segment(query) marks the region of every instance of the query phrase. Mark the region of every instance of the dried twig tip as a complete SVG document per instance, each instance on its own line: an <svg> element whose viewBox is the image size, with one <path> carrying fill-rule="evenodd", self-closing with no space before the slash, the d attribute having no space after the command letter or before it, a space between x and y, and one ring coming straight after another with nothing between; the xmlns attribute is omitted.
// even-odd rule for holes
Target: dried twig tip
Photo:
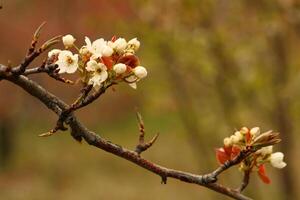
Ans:
<svg viewBox="0 0 300 200"><path fill-rule="evenodd" d="M34 40L37 40L39 38L41 30L46 23L46 21L44 21L36 30L34 34L34 38L33 36Z"/></svg>

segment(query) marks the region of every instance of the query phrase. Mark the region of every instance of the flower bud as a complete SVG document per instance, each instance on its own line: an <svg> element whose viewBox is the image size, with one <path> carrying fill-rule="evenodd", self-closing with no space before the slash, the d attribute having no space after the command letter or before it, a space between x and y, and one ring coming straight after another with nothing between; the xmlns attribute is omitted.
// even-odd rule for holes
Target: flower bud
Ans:
<svg viewBox="0 0 300 200"><path fill-rule="evenodd" d="M102 55L106 57L111 56L113 53L113 49L110 47L106 45L105 45L102 50Z"/></svg>
<svg viewBox="0 0 300 200"><path fill-rule="evenodd" d="M50 58L55 55L57 55L62 51L58 49L54 49L48 52L48 57Z"/></svg>
<svg viewBox="0 0 300 200"><path fill-rule="evenodd" d="M118 74L122 74L122 73L126 72L127 68L127 66L126 65L122 63L119 63L113 66L113 70Z"/></svg>
<svg viewBox="0 0 300 200"><path fill-rule="evenodd" d="M121 52L126 49L127 44L126 40L123 38L118 38L116 41L111 44L112 48L116 50L117 52Z"/></svg>
<svg viewBox="0 0 300 200"><path fill-rule="evenodd" d="M231 146L232 145L232 141L231 138L228 137L224 138L224 139L223 143L224 141L224 146L227 147Z"/></svg>
<svg viewBox="0 0 300 200"><path fill-rule="evenodd" d="M249 129L246 127L242 127L240 131L240 134L241 132L244 136L247 132L248 134Z"/></svg>
<svg viewBox="0 0 300 200"><path fill-rule="evenodd" d="M145 78L147 75L147 70L142 66L138 66L133 69L133 73L140 79Z"/></svg>
<svg viewBox="0 0 300 200"><path fill-rule="evenodd" d="M139 49L140 45L140 42L136 39L138 38L133 38L135 39L131 39L130 42L129 40L127 45L135 51L137 51Z"/></svg>
<svg viewBox="0 0 300 200"><path fill-rule="evenodd" d="M259 127L255 127L250 130L250 134L254 137L257 137L260 133L260 128Z"/></svg>
<svg viewBox="0 0 300 200"><path fill-rule="evenodd" d="M261 154L263 156L267 155L272 154L273 150L273 146L271 145L269 146L263 147L257 151L256 150L256 154Z"/></svg>
<svg viewBox="0 0 300 200"><path fill-rule="evenodd" d="M272 166L280 169L285 167L287 164L283 161L284 155L282 152L277 152L272 154L271 154L270 158L270 162Z"/></svg>
<svg viewBox="0 0 300 200"><path fill-rule="evenodd" d="M230 138L233 144L237 144L239 141L239 137L235 135L231 135L231 137Z"/></svg>
<svg viewBox="0 0 300 200"><path fill-rule="evenodd" d="M69 48L73 46L76 39L71 35L69 34L62 37L62 39L63 43L65 47L65 48Z"/></svg>
<svg viewBox="0 0 300 200"><path fill-rule="evenodd" d="M237 138L238 136L239 141L243 140L244 137L243 136L240 131L236 131L234 134Z"/></svg>

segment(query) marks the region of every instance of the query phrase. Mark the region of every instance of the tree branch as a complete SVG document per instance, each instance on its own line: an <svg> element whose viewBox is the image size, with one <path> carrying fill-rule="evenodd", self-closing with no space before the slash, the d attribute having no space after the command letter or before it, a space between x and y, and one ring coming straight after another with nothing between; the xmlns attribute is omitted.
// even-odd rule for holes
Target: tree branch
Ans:
<svg viewBox="0 0 300 200"><path fill-rule="evenodd" d="M90 131L78 121L73 113L69 113L66 123L71 127L71 135L77 140L81 140L82 138L89 144L127 160L158 175L162 178L162 183L166 183L168 178L173 178L187 183L191 183L206 187L217 192L239 200L250 200L250 198L243 195L239 192L235 190L216 183L216 177L223 171L236 164L236 162L245 158L246 158L247 154L240 154L236 157L239 157L236 161L228 164L225 166L218 168L215 172L204 175L199 175L190 173L167 168L154 163L143 158L134 151L129 150L106 140L93 132ZM37 83L22 75L18 76L14 76L8 75L6 66L0 65L0 78L5 79L17 85L33 96L37 98L51 110L55 112L59 117L63 111L69 109L69 105L64 102L54 95L49 92Z"/></svg>

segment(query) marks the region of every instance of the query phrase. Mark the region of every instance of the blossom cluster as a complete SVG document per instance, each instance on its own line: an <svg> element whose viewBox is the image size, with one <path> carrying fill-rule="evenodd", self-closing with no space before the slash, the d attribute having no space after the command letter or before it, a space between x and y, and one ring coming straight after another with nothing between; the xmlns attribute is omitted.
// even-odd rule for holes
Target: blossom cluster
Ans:
<svg viewBox="0 0 300 200"><path fill-rule="evenodd" d="M273 153L273 145L279 142L278 134L271 131L268 131L264 133L260 133L260 127L255 127L251 129L244 127L232 135L224 139L224 147L216 149L216 153L217 159L220 164L224 164L226 161L234 159L242 150L245 150L250 147L258 149L240 163L239 168L242 171L257 171L259 176L264 183L270 183L270 180L266 174L265 169L265 164L270 163L274 167L279 169L284 168L287 164L283 161L284 155L282 152L277 152Z"/></svg>
<svg viewBox="0 0 300 200"><path fill-rule="evenodd" d="M85 37L85 43L87 43L79 48L75 45L76 38L69 34L61 38L65 48L64 50L56 49L51 50L48 54L48 61L58 65L58 73L66 73L71 74L78 72L83 82L89 85L93 85L96 90L108 83L116 83L124 81L134 88L136 88L136 83L147 76L147 70L142 66L140 66L138 57L135 54L140 47L140 43L136 38L132 39L127 42L124 38L118 38L114 36L111 40L107 41L102 38L96 40L92 42L88 37ZM70 51L71 48L77 50L76 54Z"/></svg>

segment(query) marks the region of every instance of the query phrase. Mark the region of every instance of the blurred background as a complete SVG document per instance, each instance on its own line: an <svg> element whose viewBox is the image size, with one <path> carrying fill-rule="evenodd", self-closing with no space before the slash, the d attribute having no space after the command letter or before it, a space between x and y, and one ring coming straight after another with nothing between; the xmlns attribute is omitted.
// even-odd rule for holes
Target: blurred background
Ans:
<svg viewBox="0 0 300 200"><path fill-rule="evenodd" d="M300 101L300 2L296 0L247 0L237 1L215 0L146 0L142 1L134 0L123 1L117 0L63 0L42 1L36 0L1 0L3 7L0 11L0 63L5 64L18 65L22 60L30 43L34 30L44 21L48 21L39 41L44 41L56 35L72 33L77 39L77 44L82 46L84 36L89 36L92 40L102 37L109 39L114 35L129 39L138 37L142 44L138 54L142 63L149 71L149 76L138 84L138 89L134 90L125 84L115 86L116 91L109 91L95 103L77 113L81 121L88 127L102 136L120 145L133 149L137 142L138 131L134 108L138 107L144 118L148 139L157 132L161 133L160 138L150 150L144 153L144 157L168 167L200 174L211 171L218 166L214 153L215 148L222 146L224 138L243 126L251 127L260 126L263 132L270 129L281 132L282 144L275 147L275 151L283 151L288 164L286 168L280 170L267 166L267 173L273 181L269 186L262 183L254 173L245 194L257 199L300 199L298 187L300 183L299 164L299 141ZM60 133L48 138L40 138L36 136L51 129L57 120L56 116L38 101L8 82L1 81L0 88L0 199L9 200L62 199L66 200L95 199L229 199L206 189L193 185L181 183L170 179L167 185L160 185L160 178L128 162L87 145L74 142L67 133ZM76 97L79 91L79 86L67 86L44 75L32 76L32 78L70 104ZM232 187L238 187L242 179L242 174L235 167L220 177L221 182Z"/></svg>

